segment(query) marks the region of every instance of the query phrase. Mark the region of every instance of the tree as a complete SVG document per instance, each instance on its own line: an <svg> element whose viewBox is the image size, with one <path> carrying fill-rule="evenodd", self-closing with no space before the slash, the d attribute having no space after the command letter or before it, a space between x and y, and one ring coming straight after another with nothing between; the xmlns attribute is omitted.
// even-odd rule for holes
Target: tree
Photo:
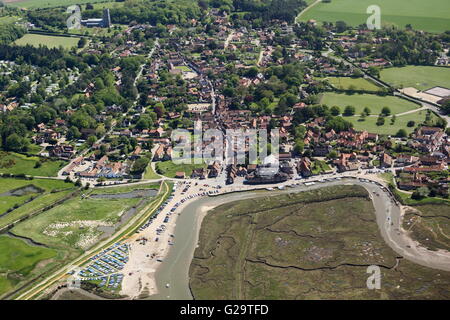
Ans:
<svg viewBox="0 0 450 320"><path fill-rule="evenodd" d="M391 113L391 111L389 107L383 107L381 111L381 114L385 116L389 116Z"/></svg>
<svg viewBox="0 0 450 320"><path fill-rule="evenodd" d="M450 114L450 99L449 99L445 101L440 108L443 113L446 114Z"/></svg>
<svg viewBox="0 0 450 320"><path fill-rule="evenodd" d="M87 140L87 142L88 146L92 147L93 145L97 140L96 136L89 136Z"/></svg>
<svg viewBox="0 0 450 320"><path fill-rule="evenodd" d="M347 116L353 116L355 113L355 107L351 106L346 106L344 110L344 114L342 115Z"/></svg>
<svg viewBox="0 0 450 320"><path fill-rule="evenodd" d="M370 115L371 113L371 109L367 107L365 107L363 111L364 111L366 115Z"/></svg>
<svg viewBox="0 0 450 320"><path fill-rule="evenodd" d="M385 119L384 117L380 115L377 120L376 124L377 126L381 126L385 124Z"/></svg>
<svg viewBox="0 0 450 320"><path fill-rule="evenodd" d="M345 31L346 29L347 31L347 24L343 21L336 21L336 31L339 33L341 33Z"/></svg>
<svg viewBox="0 0 450 320"><path fill-rule="evenodd" d="M78 48L82 48L86 45L87 41L86 38L82 37L81 37L77 44Z"/></svg>
<svg viewBox="0 0 450 320"><path fill-rule="evenodd" d="M411 120L407 122L407 127L414 127L415 125L415 121Z"/></svg>
<svg viewBox="0 0 450 320"><path fill-rule="evenodd" d="M27 139L24 137L22 137L15 133L13 133L6 138L6 141L4 147L7 151L12 151L17 152L26 151L28 147L29 143Z"/></svg>
<svg viewBox="0 0 450 320"><path fill-rule="evenodd" d="M395 124L396 119L396 115L393 115L391 118L391 125Z"/></svg>
<svg viewBox="0 0 450 320"><path fill-rule="evenodd" d="M139 175L143 173L147 167L148 164L150 160L146 157L142 157L142 158L137 159L134 163L130 171L131 174L134 175Z"/></svg>
<svg viewBox="0 0 450 320"><path fill-rule="evenodd" d="M296 139L295 141L294 152L299 155L302 154L302 153L304 149L304 142L300 139Z"/></svg>
<svg viewBox="0 0 450 320"><path fill-rule="evenodd" d="M396 137L403 138L407 137L407 133L405 129L401 129L396 133Z"/></svg>
<svg viewBox="0 0 450 320"><path fill-rule="evenodd" d="M326 157L329 159L337 159L338 155L338 154L335 150L331 150L327 155Z"/></svg>

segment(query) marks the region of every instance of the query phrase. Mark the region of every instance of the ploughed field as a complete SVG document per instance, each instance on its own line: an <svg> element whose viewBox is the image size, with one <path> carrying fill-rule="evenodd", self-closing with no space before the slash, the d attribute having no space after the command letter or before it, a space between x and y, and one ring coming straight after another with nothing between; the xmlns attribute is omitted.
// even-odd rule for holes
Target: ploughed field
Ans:
<svg viewBox="0 0 450 320"><path fill-rule="evenodd" d="M210 211L203 221L199 239L199 246L195 251L189 272L191 289L196 299L414 299L450 299L450 273L419 266L399 257L382 239L376 222L374 208L366 190L357 186L339 186L298 193L238 201L222 205ZM381 269L381 290L367 290L366 281L369 276L366 272L369 265L378 265Z"/></svg>

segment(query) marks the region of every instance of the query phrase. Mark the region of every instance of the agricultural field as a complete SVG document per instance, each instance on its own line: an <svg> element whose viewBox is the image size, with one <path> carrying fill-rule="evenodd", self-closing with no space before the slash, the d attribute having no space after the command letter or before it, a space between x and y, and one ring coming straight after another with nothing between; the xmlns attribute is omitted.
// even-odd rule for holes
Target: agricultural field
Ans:
<svg viewBox="0 0 450 320"><path fill-rule="evenodd" d="M378 115L381 111L383 107L389 107L392 114L397 114L410 111L419 108L419 105L397 97L389 96L382 96L367 94L354 94L350 95L337 93L327 92L322 95L320 103L325 104L329 107L336 106L340 107L342 113L344 112L344 108L349 105L355 107L355 114L358 115L367 107L371 109L371 114L375 114Z"/></svg>
<svg viewBox="0 0 450 320"><path fill-rule="evenodd" d="M60 6L67 7L74 4L96 3L101 2L110 2L103 0L4 0L3 2L7 5L16 7L32 9L30 8L43 8L56 7Z"/></svg>
<svg viewBox="0 0 450 320"><path fill-rule="evenodd" d="M352 90L369 91L376 92L381 91L381 88L372 82L366 79L362 78L340 77L328 77L323 79L327 81L334 87L339 90Z"/></svg>
<svg viewBox="0 0 450 320"><path fill-rule="evenodd" d="M421 91L429 89L436 86L450 88L450 68L426 66L405 66L407 67L391 68L386 68L381 71L380 75L382 80L397 88L402 88L413 87Z"/></svg>
<svg viewBox="0 0 450 320"><path fill-rule="evenodd" d="M4 227L13 222L25 216L52 204L75 191L76 189L72 183L67 183L61 180L39 179L30 180L10 178L0 178L0 228Z"/></svg>
<svg viewBox="0 0 450 320"><path fill-rule="evenodd" d="M24 240L14 238L4 235L0 235L0 296L12 289L18 284L24 280L28 279L36 273L34 269L38 264L42 267L49 264L57 255L57 251L49 248L27 244Z"/></svg>
<svg viewBox="0 0 450 320"><path fill-rule="evenodd" d="M357 186L338 186L325 188L293 194L281 195L238 201L222 205L211 210L203 221L197 249L190 267L190 286L195 299L374 299L449 299L450 273L423 267L403 259L397 260L397 254L386 245L379 232L372 203L365 189ZM368 290L366 286L367 274L367 265L381 265L383 284L380 290Z"/></svg>
<svg viewBox="0 0 450 320"><path fill-rule="evenodd" d="M135 184L124 186L105 187L101 188L97 188L93 190L90 194L91 195L102 194L115 194L124 193L141 190L158 190L160 187L159 183L150 183L144 184L138 183L140 184Z"/></svg>
<svg viewBox="0 0 450 320"><path fill-rule="evenodd" d="M379 116L373 116L365 117L364 122L360 116L344 117L346 120L350 121L354 124L354 128L361 131L365 130L371 133L383 134L388 135L394 135L401 129L405 129L408 134L412 133L416 127L425 121L427 114L427 110L418 110L418 111L404 115L396 116L395 124L391 124L391 116L385 118L385 124L379 127L376 123ZM431 112L431 120L434 121L438 119L438 116ZM414 121L415 125L412 127L408 127L407 125L409 121Z"/></svg>
<svg viewBox="0 0 450 320"><path fill-rule="evenodd" d="M54 160L44 159L37 157L29 157L25 155L15 153L0 151L0 173L18 174L22 174L34 176L45 176L52 177L57 176L58 171L68 163L66 161L58 160ZM37 165L40 161L41 165Z"/></svg>
<svg viewBox="0 0 450 320"><path fill-rule="evenodd" d="M172 161L163 161L161 162L157 162L156 165L156 171L160 174L170 178L174 178L176 174L176 172L185 172L186 177L189 177L192 173L193 170L199 168L206 168L207 166L205 163L201 164L176 164Z"/></svg>
<svg viewBox="0 0 450 320"><path fill-rule="evenodd" d="M450 251L450 202L446 204L424 205L411 207L404 215L403 228L408 231L410 236L415 240L428 249L433 250L441 250L439 249Z"/></svg>
<svg viewBox="0 0 450 320"><path fill-rule="evenodd" d="M37 47L41 45L46 46L50 48L57 48L61 46L66 49L70 49L77 46L78 42L80 38L76 37L71 37L53 36L33 34L25 34L23 37L15 41L15 44L23 46L27 45L31 45Z"/></svg>
<svg viewBox="0 0 450 320"><path fill-rule="evenodd" d="M69 200L62 204L38 215L21 223L12 229L12 232L20 236L27 236L31 238L35 241L53 247L65 250L83 250L87 249L99 240L103 232L99 230L99 227L112 227L120 220L120 216L128 209L138 204L139 199L135 198L127 199L96 199L80 196Z"/></svg>
<svg viewBox="0 0 450 320"><path fill-rule="evenodd" d="M447 12L450 12L450 2L446 0L430 0L426 1L420 0L379 0L375 1L371 0L332 0L331 3L319 3L303 14L299 18L300 21L306 21L313 19L319 22L328 22L345 21L348 25L356 26L366 23L367 19L370 15L366 13L369 6L374 5L378 5L381 10L381 21L382 25L394 25L400 28L404 28L407 24L411 24L414 29L438 33L443 32L450 29L450 17Z"/></svg>

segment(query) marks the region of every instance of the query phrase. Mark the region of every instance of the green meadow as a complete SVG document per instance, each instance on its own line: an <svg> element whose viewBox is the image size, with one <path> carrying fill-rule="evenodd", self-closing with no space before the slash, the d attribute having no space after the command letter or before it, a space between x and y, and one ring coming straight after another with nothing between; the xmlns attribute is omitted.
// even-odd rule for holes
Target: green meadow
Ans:
<svg viewBox="0 0 450 320"><path fill-rule="evenodd" d="M395 124L391 124L391 117L385 117L385 125L379 126L376 123L378 118L377 116L367 117L361 122L362 118L358 116L348 117L344 117L345 119L350 121L354 124L354 128L360 131L365 130L371 133L383 134L388 135L394 135L401 129L405 129L408 134L413 132L416 127L420 124L424 122L426 117L427 111L425 110L419 110L415 112L406 115L396 116ZM410 121L414 121L415 125L412 127L408 127L407 124ZM431 113L431 119L435 121L438 117L435 114Z"/></svg>
<svg viewBox="0 0 450 320"><path fill-rule="evenodd" d="M380 74L382 80L397 88L404 87L402 88L413 87L419 90L426 90L436 86L450 88L450 68L443 67L421 66L407 66L403 67L387 68L382 70Z"/></svg>
<svg viewBox="0 0 450 320"><path fill-rule="evenodd" d="M328 92L322 95L320 103L325 104L329 107L336 106L340 107L341 113L344 112L344 108L349 105L355 107L355 114L358 115L367 107L371 109L371 114L379 114L383 107L389 107L392 114L397 114L410 111L418 108L421 106L403 99L391 96L381 96L369 94L351 94L353 95Z"/></svg>
<svg viewBox="0 0 450 320"><path fill-rule="evenodd" d="M372 82L368 80L363 78L341 77L328 77L323 80L328 81L331 85L337 89L342 90L352 90L369 91L376 92L381 90L381 88Z"/></svg>
<svg viewBox="0 0 450 320"><path fill-rule="evenodd" d="M58 160L43 159L33 156L29 157L25 155L14 153L0 151L0 173L19 174L24 174L34 176L46 176L50 177L57 176L58 171L68 163L66 161ZM35 165L40 161L41 166Z"/></svg>
<svg viewBox="0 0 450 320"><path fill-rule="evenodd" d="M69 6L75 4L97 3L100 2L108 2L110 1L98 0L19 0L17 1L11 0L4 1L6 5L11 6L30 9L35 8L44 8L64 6L68 7Z"/></svg>
<svg viewBox="0 0 450 320"><path fill-rule="evenodd" d="M32 273L38 263L54 258L57 254L56 250L48 248L37 246L27 244L24 240L9 237L1 234L0 239L0 296L11 289L17 284L23 280L26 280Z"/></svg>
<svg viewBox="0 0 450 320"><path fill-rule="evenodd" d="M77 46L78 42L80 38L76 37L72 37L52 36L36 34L25 34L23 37L15 41L15 44L22 46L29 45L36 47L42 46L46 46L50 48L57 48L61 46L66 49L69 49L73 47Z"/></svg>

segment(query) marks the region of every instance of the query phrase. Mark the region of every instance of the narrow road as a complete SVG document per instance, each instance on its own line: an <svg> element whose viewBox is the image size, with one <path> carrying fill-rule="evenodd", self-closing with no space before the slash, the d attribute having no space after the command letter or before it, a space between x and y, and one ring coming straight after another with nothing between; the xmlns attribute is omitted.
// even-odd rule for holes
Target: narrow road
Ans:
<svg viewBox="0 0 450 320"><path fill-rule="evenodd" d="M72 262L63 266L63 267L27 291L24 292L14 299L18 300L27 300L35 298L41 295L46 290L67 276L67 272L73 269L73 268L81 266L93 256L100 252L105 248L120 240L125 238L133 234L137 228L147 220L153 212L157 210L161 205L170 191L169 187L166 182L162 182L160 188L158 196L162 195L159 199L157 198L149 203L146 207L141 210L143 214L138 214L133 218L124 226L120 230L116 232L114 236L98 244L77 258Z"/></svg>

